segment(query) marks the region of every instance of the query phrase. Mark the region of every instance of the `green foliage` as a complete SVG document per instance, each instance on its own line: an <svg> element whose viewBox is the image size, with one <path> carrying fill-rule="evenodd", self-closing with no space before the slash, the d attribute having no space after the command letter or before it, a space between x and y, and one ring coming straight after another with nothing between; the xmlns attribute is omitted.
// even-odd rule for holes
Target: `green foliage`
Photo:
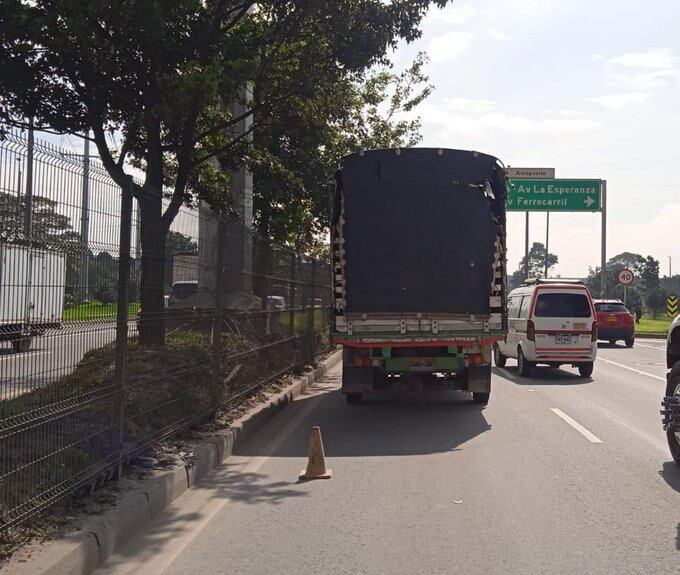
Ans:
<svg viewBox="0 0 680 575"><path fill-rule="evenodd" d="M297 234L315 220L302 217L322 205L327 174L316 173L316 184L306 196L294 187L297 176L288 159L299 153L293 164L302 165L318 151L318 142L287 136L282 126L312 121L320 129L332 127L341 115L329 114L322 104L343 105L342 94L351 88L347 83L378 63L403 39L410 41L420 37L419 24L430 6L444 6L448 0L331 0L323 2L270 0L256 3L237 0L122 0L75 2L71 0L5 0L0 21L0 67L4 72L0 90L0 120L25 127L31 117L36 128L78 134L90 130L105 169L120 186L130 189L140 203L142 260L140 297L144 314L157 314L162 307L163 272L155 254L163 251L167 233L181 206L201 197L223 210L235 203L227 187L229 179L221 170L258 160L249 143L249 134L236 134L234 128L243 118L254 118L254 133L266 135L273 131L286 136L258 161L277 174L287 173L286 185L293 189L281 199L263 193L259 211L266 213L268 207L291 211ZM163 322L148 322L141 318L140 340L143 345L161 345L164 337ZM143 184L132 183L130 164L146 170ZM225 104L237 101L247 108L241 117L235 116ZM252 104L243 97L246 82L254 86ZM379 93L386 80L376 78L368 89ZM407 106L418 101L404 89L402 99ZM169 201L164 205L160 191L166 186Z"/></svg>
<svg viewBox="0 0 680 575"><path fill-rule="evenodd" d="M528 260L526 256L521 259L519 267L509 278L509 290L522 284L526 278L525 273L526 266L528 261L528 277L544 277L547 264L548 271L554 267L558 262L558 256L547 251L544 244L535 241L528 252Z"/></svg>

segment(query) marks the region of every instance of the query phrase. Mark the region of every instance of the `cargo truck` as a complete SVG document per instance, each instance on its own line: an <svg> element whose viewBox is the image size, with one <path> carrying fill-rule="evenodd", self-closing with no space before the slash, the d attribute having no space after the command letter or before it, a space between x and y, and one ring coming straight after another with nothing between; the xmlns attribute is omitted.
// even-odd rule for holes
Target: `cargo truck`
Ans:
<svg viewBox="0 0 680 575"><path fill-rule="evenodd" d="M48 250L32 248L20 245L2 244L0 248L0 341L10 341L16 352L25 352L31 348L33 337L41 335L47 330L61 327L63 316L65 288L66 259L64 254Z"/></svg>
<svg viewBox="0 0 680 575"><path fill-rule="evenodd" d="M491 354L494 343L504 338L507 330L506 287L506 180L504 168L495 157L476 152L446 149L411 148L364 151L345 157L336 174L331 223L334 302L333 341L343 346L342 390L351 404L384 390L458 390L470 392L475 403L487 404L491 388Z"/></svg>

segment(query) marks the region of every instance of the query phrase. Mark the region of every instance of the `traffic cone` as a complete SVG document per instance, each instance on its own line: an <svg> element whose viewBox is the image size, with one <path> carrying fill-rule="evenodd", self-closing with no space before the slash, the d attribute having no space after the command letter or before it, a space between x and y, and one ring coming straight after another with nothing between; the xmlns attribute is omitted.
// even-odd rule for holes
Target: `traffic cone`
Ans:
<svg viewBox="0 0 680 575"><path fill-rule="evenodd" d="M332 471L326 468L324 450L319 426L314 426L310 437L308 455L308 463L306 469L301 470L299 478L301 480L326 479L330 479Z"/></svg>

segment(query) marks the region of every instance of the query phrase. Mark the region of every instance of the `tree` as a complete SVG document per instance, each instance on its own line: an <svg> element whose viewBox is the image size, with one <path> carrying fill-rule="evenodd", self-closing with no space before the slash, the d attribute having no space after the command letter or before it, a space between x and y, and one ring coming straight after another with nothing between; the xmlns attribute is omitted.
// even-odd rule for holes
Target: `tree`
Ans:
<svg viewBox="0 0 680 575"><path fill-rule="evenodd" d="M645 258L639 254L630 252L624 252L611 258L606 265L606 288L604 296L606 298L619 299L624 300L624 292L623 287L618 281L617 275L620 270L625 269L629 269L635 274L636 278L635 282L626 288L626 294L628 302L633 301L638 297L644 297L645 290L640 279L640 273L645 262ZM601 280L600 267L589 268L589 273L585 281L591 292L599 297L601 290Z"/></svg>
<svg viewBox="0 0 680 575"><path fill-rule="evenodd" d="M414 110L433 91L423 70L428 58L422 52L407 69L396 73L390 63L339 81L335 80L319 85L313 99L292 100L286 113L278 116L267 131L255 134L256 161L255 167L254 212L257 228L265 236L309 251L322 249L323 233L328 227L329 179L338 167L343 156L365 149L415 146L420 140L420 118L404 119L404 115Z"/></svg>
<svg viewBox="0 0 680 575"><path fill-rule="evenodd" d="M527 262L528 261L528 277L543 277L547 266L548 271L554 267L558 262L558 256L548 252L543 244L539 242L534 242L528 254L528 260L526 256L521 259L519 267L509 278L509 290L524 282L526 278Z"/></svg>
<svg viewBox="0 0 680 575"><path fill-rule="evenodd" d="M640 276L645 289L646 295L645 302L652 314L655 319L659 312L665 308L667 299L667 294L660 286L660 278L659 261L654 259L652 256L648 256L641 266Z"/></svg>
<svg viewBox="0 0 680 575"><path fill-rule="evenodd" d="M409 41L419 37L419 23L430 5L443 6L448 0L331 0L323 2L269 0L257 3L257 9L248 15L255 2L234 0L112 0L105 2L73 2L69 0L5 0L0 28L0 67L4 70L0 89L0 119L15 125L67 133L91 133L102 162L109 175L139 201L142 229L140 345L149 346L164 344L163 302L164 250L167 233L182 204L202 196L220 210L230 206L227 177L214 167L217 158L223 167L241 165L248 152L248 134L234 134L234 127L246 117L255 117L254 130L264 130L293 102L312 98L321 80L340 80L374 65L401 37ZM236 118L222 104L238 100L246 104L247 112ZM131 181L130 163L146 170L143 184ZM254 84L253 103L243 100L245 82Z"/></svg>

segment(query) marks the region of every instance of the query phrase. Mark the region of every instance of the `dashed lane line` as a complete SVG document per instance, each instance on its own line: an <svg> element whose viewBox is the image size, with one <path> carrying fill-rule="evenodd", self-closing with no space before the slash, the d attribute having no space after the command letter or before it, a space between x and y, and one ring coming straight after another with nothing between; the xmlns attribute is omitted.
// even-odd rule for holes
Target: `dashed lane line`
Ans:
<svg viewBox="0 0 680 575"><path fill-rule="evenodd" d="M551 411L588 439L591 443L598 444L603 443L600 439L591 432L569 416L557 408L551 408Z"/></svg>
<svg viewBox="0 0 680 575"><path fill-rule="evenodd" d="M619 367L623 369L661 381L666 382L666 378L664 377L649 373L626 365L603 358L598 356L597 360L609 364Z"/></svg>

